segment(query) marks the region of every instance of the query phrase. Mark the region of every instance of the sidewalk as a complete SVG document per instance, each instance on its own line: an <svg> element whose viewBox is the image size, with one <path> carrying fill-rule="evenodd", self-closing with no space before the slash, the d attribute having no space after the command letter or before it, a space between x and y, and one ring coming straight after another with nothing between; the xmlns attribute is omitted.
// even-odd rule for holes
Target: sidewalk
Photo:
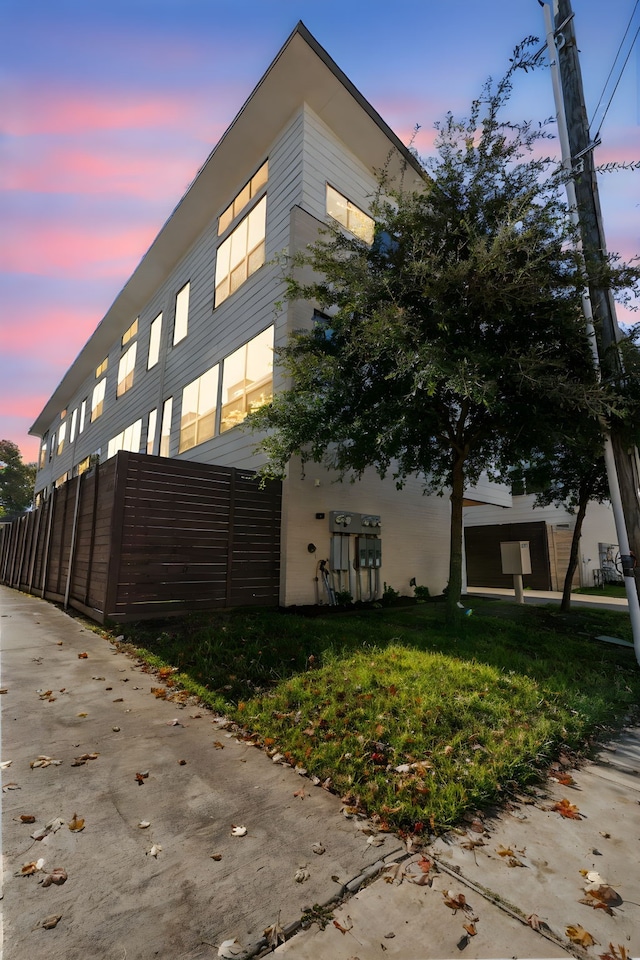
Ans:
<svg viewBox="0 0 640 960"><path fill-rule="evenodd" d="M2 742L2 814L4 866L4 955L7 960L203 960L223 955L241 958L266 950L265 929L294 931L310 907L317 922L295 934L275 951L297 960L372 960L383 957L423 960L451 957L599 957L611 943L625 947L628 956L640 956L640 730L628 730L593 763L575 771L564 765L557 772L565 784L550 780L532 803L523 798L492 819L470 818L465 830L440 839L423 853L408 854L394 835L379 835L383 845L370 844L365 823L344 817L339 799L237 738L222 720L190 700L158 698L151 693L163 683L114 646L50 604L0 586L0 639ZM594 871L619 895L608 912L580 903L587 880L579 871ZM598 943L586 949L572 945L565 932L569 925L584 928ZM63 885L41 883L57 867L69 876ZM575 805L575 819L563 817L553 806L563 800ZM20 876L24 864L45 861L33 875ZM41 925L47 917L61 918L48 930ZM232 836L232 826L247 828L244 836ZM537 931L525 922L534 913ZM337 907L336 897L354 892Z"/></svg>
<svg viewBox="0 0 640 960"><path fill-rule="evenodd" d="M628 610L628 601L624 598L571 593L571 606L585 605L598 607L602 609L619 610ZM476 596L499 599L509 599L515 603L515 594L513 589L484 587L468 587L466 593L470 596ZM524 603L537 603L562 602L562 592L531 590L527 588L524 592Z"/></svg>

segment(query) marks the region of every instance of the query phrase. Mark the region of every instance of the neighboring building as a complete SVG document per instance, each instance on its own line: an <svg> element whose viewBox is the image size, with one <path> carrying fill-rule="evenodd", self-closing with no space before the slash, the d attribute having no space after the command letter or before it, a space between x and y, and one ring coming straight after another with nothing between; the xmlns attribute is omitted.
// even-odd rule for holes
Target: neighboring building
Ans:
<svg viewBox="0 0 640 960"><path fill-rule="evenodd" d="M266 402L284 384L273 364L273 348L283 344L291 330L313 323L313 309L302 302L275 309L285 290L278 254L300 250L317 237L319 227L330 217L365 239L374 227L366 212L376 187L375 171L386 167L391 176L402 173L408 188L424 182L420 165L305 28L299 23L209 158L30 430L42 438L35 492L40 497L121 449L246 469L260 468L255 436L238 428L250 410ZM281 603L314 603L320 586L318 559L331 559L337 587L363 597L381 593L383 581L408 594L411 577L438 594L448 582L449 500L424 496L418 479L410 480L402 491L370 471L359 484L340 484L320 466L307 465L304 475L293 461L283 488ZM473 493L473 502L504 503L504 493L486 483ZM360 530L361 570L354 569L355 535ZM350 526L333 515L354 512Z"/></svg>
<svg viewBox="0 0 640 960"><path fill-rule="evenodd" d="M534 507L535 494L513 495L511 509L505 510L495 506L481 506L464 512L465 542L468 585L476 587L512 586L512 577L501 573L500 554L500 541L529 540L533 573L524 576L524 585L541 590L562 590L575 526L575 515L564 508L554 506ZM581 533L578 568L574 578L575 586L591 586L606 582L622 581L616 565L618 552L613 512L609 503L591 502L587 509Z"/></svg>

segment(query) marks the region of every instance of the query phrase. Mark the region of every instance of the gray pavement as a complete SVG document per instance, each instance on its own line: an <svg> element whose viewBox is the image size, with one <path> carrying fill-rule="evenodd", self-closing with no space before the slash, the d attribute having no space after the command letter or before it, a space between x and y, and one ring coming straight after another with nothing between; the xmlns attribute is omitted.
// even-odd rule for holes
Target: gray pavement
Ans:
<svg viewBox="0 0 640 960"><path fill-rule="evenodd" d="M471 817L465 829L441 838L425 851L411 853L390 834L379 847L369 844L362 824L343 816L339 799L235 737L224 721L194 703L157 699L150 691L161 682L106 640L51 605L0 586L0 644L2 729L3 793L4 954L7 960L182 958L245 957L264 944L264 929L275 923L293 933L306 907L330 903L349 885L350 895L276 949L294 960L371 960L382 957L427 960L449 957L598 957L614 945L618 958L640 956L640 730L628 729L594 761L574 770L567 759L544 786L535 797L509 803L494 818ZM612 887L608 911L578 901L597 900L584 889ZM587 948L572 943L566 932L572 926L595 941ZM62 886L42 882L54 868L63 868L69 877ZM58 817L63 825L38 841L30 836ZM23 865L43 858L43 869L30 876L19 876ZM81 832L68 829L74 814L86 821ZM42 755L62 763L30 767ZM55 928L43 929L43 920L61 916ZM247 827L246 836L232 836L232 825ZM73 767L74 758L93 753L99 755ZM313 844L321 843L326 853L314 854ZM555 804L575 817L562 817Z"/></svg>
<svg viewBox="0 0 640 960"><path fill-rule="evenodd" d="M628 610L628 603L626 598L610 597L604 595L600 596L585 594L575 594L571 593L571 607L593 606L603 609L618 611ZM490 599L504 599L515 603L515 594L514 589L482 587L468 587L467 592L468 597L478 596ZM535 604L560 603L562 599L562 592L533 590L525 589L523 597L525 604Z"/></svg>

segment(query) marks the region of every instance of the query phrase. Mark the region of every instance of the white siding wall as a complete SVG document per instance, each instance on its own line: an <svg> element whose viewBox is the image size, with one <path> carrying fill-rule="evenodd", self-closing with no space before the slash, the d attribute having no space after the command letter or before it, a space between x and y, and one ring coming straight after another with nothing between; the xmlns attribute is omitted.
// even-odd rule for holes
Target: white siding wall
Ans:
<svg viewBox="0 0 640 960"><path fill-rule="evenodd" d="M281 601L284 605L315 603L315 579L319 559L329 559L330 542L329 513L335 510L349 510L361 513L372 513L381 515L382 564L380 572L380 591L384 581L404 595L414 595L408 581L415 576L418 584L428 586L432 595L439 595L448 581L449 548L448 543L450 508L448 499L423 495L419 481L412 477L399 492L392 480L383 481L372 471L368 471L359 483L336 483L332 475L316 464L307 464L303 479L299 462L294 460L290 465L285 487L283 528L287 533L282 552ZM315 543L316 553L310 553L307 546ZM315 519L315 513L325 513L325 519ZM363 571L362 582L366 586L367 576ZM326 602L319 582L320 598Z"/></svg>

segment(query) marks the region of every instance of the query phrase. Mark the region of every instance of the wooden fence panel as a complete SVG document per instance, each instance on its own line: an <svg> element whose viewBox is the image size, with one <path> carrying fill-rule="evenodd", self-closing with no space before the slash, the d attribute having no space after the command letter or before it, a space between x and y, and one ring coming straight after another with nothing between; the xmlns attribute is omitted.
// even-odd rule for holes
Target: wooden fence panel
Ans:
<svg viewBox="0 0 640 960"><path fill-rule="evenodd" d="M529 540L532 574L523 576L523 585L532 589L545 590L552 590L549 557L549 553L546 521L466 527L465 532L465 544L468 586L513 588L513 576L502 573L500 542Z"/></svg>

